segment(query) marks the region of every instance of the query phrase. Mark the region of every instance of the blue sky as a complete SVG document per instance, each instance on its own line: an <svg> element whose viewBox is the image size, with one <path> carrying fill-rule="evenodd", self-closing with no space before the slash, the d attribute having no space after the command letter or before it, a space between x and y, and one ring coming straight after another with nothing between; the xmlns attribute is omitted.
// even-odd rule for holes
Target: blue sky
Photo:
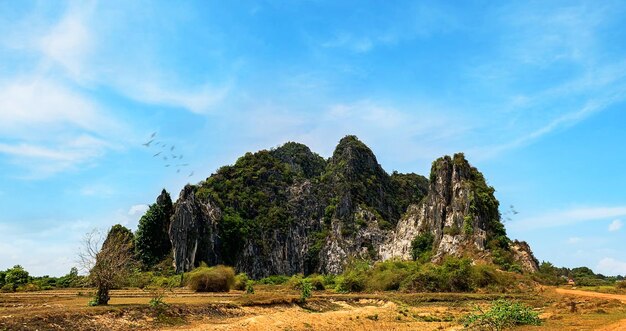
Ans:
<svg viewBox="0 0 626 331"><path fill-rule="evenodd" d="M626 4L618 1L529 1L498 3L475 2L329 1L206 1L188 2L110 1L0 1L0 270L20 263L35 275L67 273L74 264L82 236L94 228L106 229L117 222L136 230L138 219L164 186L175 198L184 184L203 180L221 165L231 164L243 153L276 146L289 140L301 142L327 158L342 135L355 134L373 149L385 170L428 174L432 159L462 150L495 187L504 212L512 204L518 212L506 224L510 237L529 241L538 259L569 267L585 265L607 275L626 274L626 146L626 22ZM141 146L156 131L156 139L184 156L180 174L154 154L161 148Z"/></svg>

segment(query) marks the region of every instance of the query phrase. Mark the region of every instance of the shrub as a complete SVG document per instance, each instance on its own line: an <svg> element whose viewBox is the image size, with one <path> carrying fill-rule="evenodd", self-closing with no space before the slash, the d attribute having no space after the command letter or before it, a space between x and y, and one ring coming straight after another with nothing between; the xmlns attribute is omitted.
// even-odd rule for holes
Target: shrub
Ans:
<svg viewBox="0 0 626 331"><path fill-rule="evenodd" d="M531 308L522 304L501 299L493 302L490 310L485 312L479 307L475 308L476 312L468 314L461 319L465 327L486 328L493 330L501 330L519 325L540 325L541 321L538 316L538 312L533 312Z"/></svg>
<svg viewBox="0 0 626 331"><path fill-rule="evenodd" d="M429 259L432 251L432 247L434 240L433 236L430 232L426 232L416 236L411 243L411 254L414 261L420 259L425 260Z"/></svg>
<svg viewBox="0 0 626 331"><path fill-rule="evenodd" d="M310 282L314 290L325 290L325 277L321 275L312 274L314 275L309 275L307 278Z"/></svg>
<svg viewBox="0 0 626 331"><path fill-rule="evenodd" d="M37 285L32 283L28 283L17 287L16 291L23 292L28 292L39 291L42 289L41 287Z"/></svg>
<svg viewBox="0 0 626 331"><path fill-rule="evenodd" d="M257 282L260 284L269 285L278 285L286 283L290 278L289 276L281 275L273 275L261 279Z"/></svg>
<svg viewBox="0 0 626 331"><path fill-rule="evenodd" d="M2 292L14 292L16 288L15 284L9 283L7 283L1 287L0 290Z"/></svg>
<svg viewBox="0 0 626 331"><path fill-rule="evenodd" d="M292 275L286 283L286 285L290 288L297 290L300 290L303 279L303 275L301 274L294 274L296 275Z"/></svg>
<svg viewBox="0 0 626 331"><path fill-rule="evenodd" d="M192 290L198 292L228 292L234 284L235 280L235 274L233 268L220 265L213 267L200 266L189 273L188 280L188 287Z"/></svg>
<svg viewBox="0 0 626 331"><path fill-rule="evenodd" d="M300 298L301 302L305 302L306 300L312 296L312 286L309 280L304 278L301 282L301 294Z"/></svg>
<svg viewBox="0 0 626 331"><path fill-rule="evenodd" d="M235 276L234 289L243 291L246 290L246 287L249 280L248 275L244 273L240 273Z"/></svg>
<svg viewBox="0 0 626 331"><path fill-rule="evenodd" d="M615 288L622 289L626 289L626 281L620 281L616 282L615 286L617 287Z"/></svg>
<svg viewBox="0 0 626 331"><path fill-rule="evenodd" d="M254 294L254 290L253 286L254 282L252 280L248 280L246 283L246 289L245 289L247 294Z"/></svg>
<svg viewBox="0 0 626 331"><path fill-rule="evenodd" d="M365 277L363 274L356 272L352 272L336 278L336 285L335 290L342 293L349 292L359 292L365 290L366 286L365 285Z"/></svg>
<svg viewBox="0 0 626 331"><path fill-rule="evenodd" d="M398 290L403 280L414 270L416 265L415 263L395 261L388 261L384 262L376 263L373 267L367 280L366 285L368 289L376 291L381 291Z"/></svg>

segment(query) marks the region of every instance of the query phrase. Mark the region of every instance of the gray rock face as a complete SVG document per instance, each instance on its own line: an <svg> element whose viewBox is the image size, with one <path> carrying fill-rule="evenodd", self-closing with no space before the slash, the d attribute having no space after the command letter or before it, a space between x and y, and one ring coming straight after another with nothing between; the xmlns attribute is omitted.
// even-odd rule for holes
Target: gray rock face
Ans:
<svg viewBox="0 0 626 331"><path fill-rule="evenodd" d="M354 137L343 138L323 173L318 176L324 163L314 158L306 158L306 168L296 162L292 155L280 150L272 151L301 174L313 174L311 178L299 178L283 190L287 201L282 206L289 220L281 226L260 231L254 236L240 238L240 248L233 261L225 259L224 244L222 240L224 229L220 227L223 213L210 198L199 199L196 195L197 186L188 185L182 191L176 204L169 231L177 271L189 271L201 261L211 265L228 262L234 265L238 272L245 272L255 279L276 274L313 273L341 273L350 259L366 259L374 261L394 259L411 260L411 242L420 234L427 232L433 233L433 260L438 261L447 255L475 257L482 260L489 260L488 240L507 238L498 213L498 203L493 196L493 188L489 187L480 173L467 162L462 154L443 157L433 162L427 193L424 198L425 184L414 189L419 193L398 193L394 180L403 180L400 176L394 173L394 179L384 172L369 149ZM537 262L527 244L517 241L511 244L510 251L518 263L526 270L537 271ZM306 156L308 149L292 144L290 149ZM405 179L403 191L416 185L416 181ZM396 202L412 199L409 205Z"/></svg>
<svg viewBox="0 0 626 331"><path fill-rule="evenodd" d="M176 272L188 271L192 269L196 263L197 259L204 261L211 265L213 265L221 262L219 250L215 248L219 245L218 228L218 222L221 217L220 209L209 202L203 203L196 198L193 186L187 185L181 192L178 200L176 204L174 214L170 223L169 234L173 249Z"/></svg>
<svg viewBox="0 0 626 331"><path fill-rule="evenodd" d="M410 206L404 216L399 222L394 232L386 243L380 247L380 255L383 260L398 258L407 260L411 258L411 241L418 235L427 231L434 235L435 261L446 255L460 256L468 249L485 250L486 238L486 231L481 225L485 223L482 219L485 215L470 212L472 191L471 178L472 168L462 156L458 154L453 159L449 157L440 158L433 163L432 176L427 197L420 204Z"/></svg>

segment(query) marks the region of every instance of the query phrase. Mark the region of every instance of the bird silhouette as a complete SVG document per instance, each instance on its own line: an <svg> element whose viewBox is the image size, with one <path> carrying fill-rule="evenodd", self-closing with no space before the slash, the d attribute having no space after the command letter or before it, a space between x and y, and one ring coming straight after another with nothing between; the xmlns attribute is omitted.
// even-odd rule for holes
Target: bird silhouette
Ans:
<svg viewBox="0 0 626 331"><path fill-rule="evenodd" d="M175 155L170 156L174 159L178 157Z"/></svg>
<svg viewBox="0 0 626 331"><path fill-rule="evenodd" d="M177 169L177 173L180 173L180 169Z"/></svg>
<svg viewBox="0 0 626 331"><path fill-rule="evenodd" d="M170 149L170 151L172 151L176 148L175 147L173 144Z"/></svg>
<svg viewBox="0 0 626 331"><path fill-rule="evenodd" d="M162 153L160 152L157 153L152 156L155 157L159 155L160 154Z"/></svg>
<svg viewBox="0 0 626 331"><path fill-rule="evenodd" d="M154 138L156 136L157 132L153 132L151 135L151 138Z"/></svg>
<svg viewBox="0 0 626 331"><path fill-rule="evenodd" d="M166 164L165 167L170 167L170 164Z"/></svg>
<svg viewBox="0 0 626 331"><path fill-rule="evenodd" d="M193 170L189 175L188 177L190 177L194 175L194 174Z"/></svg>
<svg viewBox="0 0 626 331"><path fill-rule="evenodd" d="M163 160L167 160L169 159L165 156L164 155Z"/></svg>
<svg viewBox="0 0 626 331"><path fill-rule="evenodd" d="M149 147L150 145L154 140L155 139L151 139L151 140L143 144L142 145L146 147Z"/></svg>
<svg viewBox="0 0 626 331"><path fill-rule="evenodd" d="M179 159L182 159L183 157L182 153L179 157Z"/></svg>

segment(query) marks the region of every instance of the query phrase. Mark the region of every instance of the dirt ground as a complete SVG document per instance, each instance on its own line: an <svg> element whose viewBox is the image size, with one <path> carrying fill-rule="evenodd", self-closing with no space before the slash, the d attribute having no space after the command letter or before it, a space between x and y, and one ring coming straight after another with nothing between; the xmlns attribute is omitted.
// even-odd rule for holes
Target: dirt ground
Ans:
<svg viewBox="0 0 626 331"><path fill-rule="evenodd" d="M137 289L114 291L108 307L87 307L91 290L77 289L23 293L0 293L0 330L249 330L461 330L460 317L472 311L476 306L487 307L491 301L504 295L496 293L402 293L392 292L361 294L338 294L327 291L314 292L314 296L305 303L300 303L297 292L278 287L265 287L259 286L254 294L248 295L238 291L226 293L199 294L184 290L156 293ZM519 327L518 330L626 330L626 295L609 294L558 288L541 288L531 293L507 294L508 299L521 301L533 307L544 321L541 327ZM167 305L152 307L147 303L157 294L163 295L163 300Z"/></svg>

